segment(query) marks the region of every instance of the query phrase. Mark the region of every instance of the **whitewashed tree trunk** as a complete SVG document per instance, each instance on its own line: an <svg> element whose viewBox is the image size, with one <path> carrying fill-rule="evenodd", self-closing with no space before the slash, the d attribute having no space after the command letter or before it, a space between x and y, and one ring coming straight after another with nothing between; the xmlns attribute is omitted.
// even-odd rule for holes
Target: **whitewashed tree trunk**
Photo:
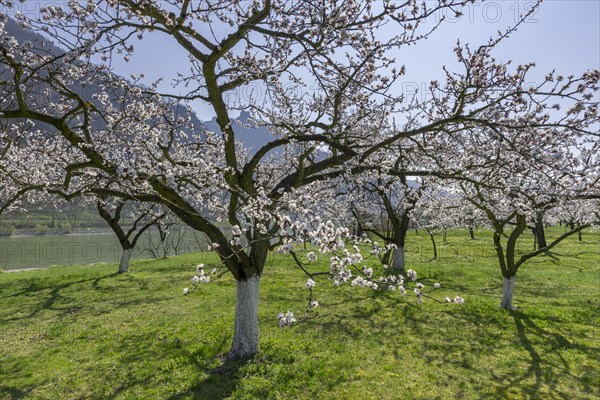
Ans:
<svg viewBox="0 0 600 400"><path fill-rule="evenodd" d="M392 264L392 269L395 271L404 272L405 268L405 251L404 247L397 247L394 251L393 255Z"/></svg>
<svg viewBox="0 0 600 400"><path fill-rule="evenodd" d="M513 277L507 278L503 277L503 295L501 303L501 307L508 310L512 310L513 308L512 301L515 288L516 276L511 276Z"/></svg>
<svg viewBox="0 0 600 400"><path fill-rule="evenodd" d="M123 252L120 260L119 269L118 273L123 273L128 272L131 258L133 254L133 248L129 249L123 249Z"/></svg>
<svg viewBox="0 0 600 400"><path fill-rule="evenodd" d="M227 358L232 360L249 357L255 354L258 350L259 336L258 315L258 311L260 280L260 276L254 276L246 280L237 282L236 297L236 306L234 330L234 335L230 353Z"/></svg>

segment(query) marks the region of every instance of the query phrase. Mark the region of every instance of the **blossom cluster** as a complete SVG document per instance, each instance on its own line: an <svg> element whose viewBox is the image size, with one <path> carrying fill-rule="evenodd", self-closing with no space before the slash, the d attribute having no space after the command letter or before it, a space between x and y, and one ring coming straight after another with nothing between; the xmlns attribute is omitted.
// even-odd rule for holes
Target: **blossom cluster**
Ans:
<svg viewBox="0 0 600 400"><path fill-rule="evenodd" d="M336 242L335 246L326 247L320 251L331 253L328 277L335 287L349 281L351 287L366 288L377 290L397 291L403 295L407 293L407 284L414 285L412 290L417 298L417 303L422 303L425 297L441 303L445 302L436 299L429 295L434 291L441 288L441 284L435 281L427 291L425 284L418 281L418 273L412 269L408 269L405 274L387 274L388 269L385 265L378 271L372 266L365 264L367 258L377 255L372 250L378 248L378 244L367 237L342 238L336 237L334 232L346 232L334 229L330 220L323 225L327 227L330 242ZM300 321L308 317L309 313L320 304L312 299L313 291L316 286L316 282L312 276L304 284L310 295L305 316ZM291 321L285 314L278 314L281 327L294 325L298 320ZM453 300L445 301L461 305L464 301L462 297L456 296ZM294 248L289 241L289 252L294 253ZM313 260L313 250L308 258L310 264ZM296 262L306 271L300 260L296 257ZM346 241L352 243L352 247L347 247ZM363 252L369 253L365 259ZM322 225L318 224L322 232Z"/></svg>
<svg viewBox="0 0 600 400"><path fill-rule="evenodd" d="M196 266L196 273L190 280L196 289L199 284L205 284L211 281L211 275L216 272L217 268L212 268L209 272L205 272L205 265L201 263ZM187 287L182 290L184 295L191 293L191 290Z"/></svg>
<svg viewBox="0 0 600 400"><path fill-rule="evenodd" d="M291 326L297 321L292 312L288 310L286 313L278 313L277 317L279 321L279 326L282 327Z"/></svg>

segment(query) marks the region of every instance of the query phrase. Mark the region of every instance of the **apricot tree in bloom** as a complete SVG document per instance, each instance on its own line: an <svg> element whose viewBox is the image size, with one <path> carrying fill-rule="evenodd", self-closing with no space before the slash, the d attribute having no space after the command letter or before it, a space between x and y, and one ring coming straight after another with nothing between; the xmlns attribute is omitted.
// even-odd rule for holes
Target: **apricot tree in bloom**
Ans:
<svg viewBox="0 0 600 400"><path fill-rule="evenodd" d="M382 262L389 263L393 270L404 273L406 264L405 257L405 243L411 220L411 214L425 188L421 180L409 181L406 176L396 177L390 176L386 181L381 180L365 183L361 190L358 200L354 202L354 214L361 231L368 232L374 241L376 237L391 248L383 254Z"/></svg>
<svg viewBox="0 0 600 400"><path fill-rule="evenodd" d="M400 141L415 141L425 135L446 137L480 127L517 131L549 125L544 99L565 96L567 89L550 85L531 88L524 87L531 65L512 68L493 59L490 54L498 41L515 30L511 29L472 53L458 45L457 54L463 73L450 74L442 97L405 104L391 90L405 69L391 56L430 35L436 28L422 23L442 8L457 12L468 1L448 0L434 2L318 1L207 1L203 2L110 0L43 6L40 20L33 21L21 16L22 24L43 31L67 50L56 55L39 43L19 43L4 32L0 42L0 59L9 76L1 84L0 119L10 125L26 119L43 125L17 132L23 137L39 131L38 140L30 145L42 149L42 131L51 137L48 142L62 150L46 156L57 171L51 178L38 176L45 190L67 197L88 193L163 204L192 228L206 234L227 269L237 281L235 325L230 358L248 357L258 350L258 292L267 254L289 235L312 235L320 252L343 252L347 230L310 217L307 230L292 227L300 222L295 201L300 190L310 191L315 183L355 174L375 165L381 152ZM184 50L187 56L174 79L174 91L160 94L158 82L144 89L115 75L110 68L111 57L133 58L136 39L158 34ZM275 138L251 155L237 140L232 125L232 110L251 110L257 124L268 128ZM169 101L201 101L211 107L222 134L217 135L195 126ZM263 98L248 97L229 105L226 97L256 84L269 94ZM343 255L332 268L339 281L348 278ZM403 114L403 121L398 127L390 127L391 112ZM577 121L558 119L552 125L577 125ZM588 87L588 79L571 81ZM410 175L410 171L396 171L400 175ZM383 29L392 34L381 38ZM27 171L27 162L18 162ZM434 81L432 90L441 89ZM216 223L225 220L229 227Z"/></svg>
<svg viewBox="0 0 600 400"><path fill-rule="evenodd" d="M22 18L23 25L41 29L67 50L61 54L52 54L40 43L19 43L4 34L0 54L11 78L3 82L2 120L30 119L43 123L52 133L54 141L70 146L71 164L65 166L61 185L45 189L67 196L88 192L127 199L164 203L189 226L207 234L229 271L238 281L236 318L231 358L250 356L258 349L258 288L271 239L288 223L282 202L294 189L339 173L350 159L366 158L401 137L419 134L416 130L372 143L369 131L385 126L388 113L400 100L385 93L404 70L388 56L391 50L415 43L431 33L432 28L423 28L421 23L439 9L457 7L466 1L435 2L430 8L419 8L415 3L337 2L255 2L223 1L198 4L191 2L118 1L44 6L39 22ZM131 57L135 38L151 33L165 36L188 53L191 62L175 79L188 90L184 95L165 93L160 97L154 85L145 91L111 74L108 65L112 56ZM270 92L267 104L251 100L239 107L253 110L262 124L277 137L250 157L236 141L226 95L255 82ZM184 140L180 128L186 123L172 114L158 99L201 100L213 107L222 134L221 138L198 130ZM244 242L231 242L211 217L219 215L233 226L243 227ZM397 36L380 41L377 33L385 26L394 25ZM331 150L327 157L315 157L319 147ZM314 85L318 88L312 96L298 95ZM106 63L92 64L95 55ZM278 149L277 162L270 156Z"/></svg>
<svg viewBox="0 0 600 400"><path fill-rule="evenodd" d="M565 224L565 230L569 228L573 230L583 224L590 223L596 226L600 224L600 200L589 199L587 200L567 200L563 201L549 211L547 216L550 223L556 225L561 224ZM578 233L579 241L583 240L582 232L581 229Z"/></svg>
<svg viewBox="0 0 600 400"><path fill-rule="evenodd" d="M527 229L535 227L541 213L552 213L556 207L569 203L582 205L600 197L598 181L599 162L597 154L600 144L598 133L594 131L598 116L590 114L572 130L553 127L515 131L487 129L477 130L453 142L452 149L444 155L462 163L451 167L461 178L453 183L453 192L465 199L485 214L493 230L493 241L503 279L503 297L500 306L511 310L517 272L526 261L538 255L548 252L564 239L590 226L593 216L591 210L580 225L567 231L544 246L525 251L517 245ZM470 150L462 155L464 145ZM441 147L435 147L439 155ZM592 82L598 82L595 76Z"/></svg>
<svg viewBox="0 0 600 400"><path fill-rule="evenodd" d="M129 212L131 214L133 221L128 227L124 227L124 217L123 213L126 206L127 202L119 199L105 198L98 198L96 207L100 216L105 220L117 237L122 248L122 253L119 264L118 273L123 273L128 272L131 258L135 247L138 241L147 230L166 216L165 210L160 210L158 205L154 204L134 203L129 205L131 209Z"/></svg>
<svg viewBox="0 0 600 400"><path fill-rule="evenodd" d="M22 209L28 204L44 201L47 197L44 192L47 182L55 182L57 177L64 175L64 167L68 164L61 164L54 156L63 153L65 148L60 143L48 142L46 134L37 129L34 121L27 120L5 123L0 126L0 213L16 209ZM22 135L25 131L28 135Z"/></svg>

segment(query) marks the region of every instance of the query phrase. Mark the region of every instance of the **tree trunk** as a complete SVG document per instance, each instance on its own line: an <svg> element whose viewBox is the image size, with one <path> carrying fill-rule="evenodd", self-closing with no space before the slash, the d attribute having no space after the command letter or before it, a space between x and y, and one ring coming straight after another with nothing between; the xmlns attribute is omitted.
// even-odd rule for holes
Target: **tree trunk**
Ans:
<svg viewBox="0 0 600 400"><path fill-rule="evenodd" d="M447 233L445 229L443 232L443 243L444 245L447 244Z"/></svg>
<svg viewBox="0 0 600 400"><path fill-rule="evenodd" d="M227 359L232 360L240 359L249 357L253 355L258 351L259 337L258 312L260 276L256 275L245 280L237 281L236 296L236 305L233 342L229 353Z"/></svg>
<svg viewBox="0 0 600 400"><path fill-rule="evenodd" d="M133 254L133 248L124 248L123 251L120 261L118 273L123 273L128 272L131 258Z"/></svg>
<svg viewBox="0 0 600 400"><path fill-rule="evenodd" d="M469 226L468 231L469 229L469 234L471 239L473 240L475 239L474 234L474 230L473 226Z"/></svg>
<svg viewBox="0 0 600 400"><path fill-rule="evenodd" d="M582 239L582 230L579 230L578 233L578 239L581 243ZM582 225L578 223L578 227Z"/></svg>
<svg viewBox="0 0 600 400"><path fill-rule="evenodd" d="M387 250L389 251L385 251L382 255L379 256L380 260L383 265L389 265L393 267L392 260L393 262L392 257L395 251L391 250Z"/></svg>
<svg viewBox="0 0 600 400"><path fill-rule="evenodd" d="M405 269L405 241L407 233L409 229L410 218L409 217L410 208L403 211L403 212L399 220L395 218L392 222L396 221L393 225L393 240L396 247L393 254L392 267L393 271L404 273Z"/></svg>
<svg viewBox="0 0 600 400"><path fill-rule="evenodd" d="M515 288L516 279L516 275L514 275L509 278L503 277L503 295L501 303L501 308L509 310L513 309L512 301Z"/></svg>
<svg viewBox="0 0 600 400"><path fill-rule="evenodd" d="M433 234L429 234L431 241L433 245L433 259L437 259L437 248L435 240Z"/></svg>
<svg viewBox="0 0 600 400"><path fill-rule="evenodd" d="M537 220L536 218L535 233L537 238L537 242L538 248L542 248L547 246L547 244L545 236L545 233L542 216L538 216Z"/></svg>
<svg viewBox="0 0 600 400"><path fill-rule="evenodd" d="M394 250L392 264L392 268L395 272L399 272L404 273L405 269L405 248L403 247L398 247Z"/></svg>

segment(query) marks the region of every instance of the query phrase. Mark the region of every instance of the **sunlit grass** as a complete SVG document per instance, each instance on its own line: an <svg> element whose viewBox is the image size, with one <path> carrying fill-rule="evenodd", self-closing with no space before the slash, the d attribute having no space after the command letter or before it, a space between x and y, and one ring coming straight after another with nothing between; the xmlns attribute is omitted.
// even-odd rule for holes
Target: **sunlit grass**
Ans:
<svg viewBox="0 0 600 400"><path fill-rule="evenodd" d="M318 281L315 292L320 305L318 317L292 328L279 329L276 314L289 309L301 316L306 304L305 278L286 256L270 257L262 282L260 311L261 337L260 353L248 362L226 363L222 361L231 341L235 295L234 280L225 275L185 297L181 294L198 262L216 261L212 256L193 254L156 261L135 261L129 274L115 275L116 266L57 267L46 270L0 274L0 399L80 399L84 398L161 399L323 399L596 399L600 394L600 339L599 334L600 234L585 232L582 243L572 236L549 255L530 260L518 273L515 301L520 311L508 312L500 309L501 279L488 232L480 231L472 241L466 232L450 232L445 246L437 236L440 256L433 262L429 237L411 233L407 248L408 267L416 269L426 283L441 282L440 297L459 294L466 299L464 305L446 305L428 301L418 306L413 297L402 298L398 292L376 292L347 286L336 288L326 281ZM558 236L560 227L549 230L548 237ZM325 267L328 259L322 255L318 265ZM523 251L533 242L523 243Z"/></svg>

